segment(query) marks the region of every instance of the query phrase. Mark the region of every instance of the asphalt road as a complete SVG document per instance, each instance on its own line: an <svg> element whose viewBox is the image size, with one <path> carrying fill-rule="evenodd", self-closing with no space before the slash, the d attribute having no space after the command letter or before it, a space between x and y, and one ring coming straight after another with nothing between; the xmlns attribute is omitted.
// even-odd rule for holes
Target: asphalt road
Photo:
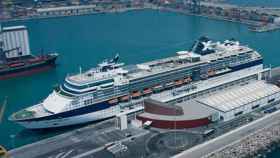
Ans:
<svg viewBox="0 0 280 158"><path fill-rule="evenodd" d="M265 127L265 125L268 125L275 121L279 121L280 119L280 111L276 111L276 112L267 115L260 119L243 126L225 134L209 141L194 147L179 154L173 157L176 158L200 158L207 155L213 153L211 152L216 151L225 147L241 139L242 138L247 136L258 130L259 130Z"/></svg>
<svg viewBox="0 0 280 158"><path fill-rule="evenodd" d="M139 135L145 134L145 130L132 128L122 131L116 129L114 125L114 121L109 120L99 124L79 129L60 135L50 138L31 144L9 151L11 157L14 158L71 158L75 157L80 158L85 157L101 150L103 150L104 145L108 143L127 139L126 138L125 134L128 133L135 137Z"/></svg>

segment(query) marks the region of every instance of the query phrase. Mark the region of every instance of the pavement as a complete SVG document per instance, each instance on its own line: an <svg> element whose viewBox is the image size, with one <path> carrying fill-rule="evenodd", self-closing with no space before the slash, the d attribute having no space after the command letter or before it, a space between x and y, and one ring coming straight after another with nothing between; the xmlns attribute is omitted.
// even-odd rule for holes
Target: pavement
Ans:
<svg viewBox="0 0 280 158"><path fill-rule="evenodd" d="M235 142L240 140L240 139L250 135L252 133L265 127L264 126L264 125L268 125L275 121L280 119L280 110L275 112L267 115L255 121L245 125L241 127L227 133L223 135L206 142L202 144L198 145L175 156L173 157L176 158L200 158L204 156L208 155L218 150L220 150L229 145Z"/></svg>
<svg viewBox="0 0 280 158"><path fill-rule="evenodd" d="M214 151L219 150L231 143L241 139L266 125L267 125L276 120L280 120L280 111L265 115L261 111L250 113L231 121L217 124L211 124L208 126L191 129L181 130L170 130L156 129L152 128L148 130L140 128L136 128L129 124L129 128L122 131L115 127L115 119L108 120L82 128L74 130L70 132L37 142L9 151L11 158L84 158L88 158L92 157L97 158L114 158L118 157L125 158L141 158L145 157L152 158L168 158L174 155L177 158L198 158L210 154ZM106 147L111 144L121 143L125 149L118 152L111 152ZM202 134L205 130L214 128L217 130L213 135L206 137L202 137ZM276 78L280 77L280 67L272 70L272 77Z"/></svg>
<svg viewBox="0 0 280 158"><path fill-rule="evenodd" d="M122 140L126 140L127 136L126 135L127 133L131 134L131 137L136 137L144 135L148 133L146 130L139 128L134 128L132 127L122 131L115 128L115 124L114 119L112 119L98 124L92 125L79 129L60 135L44 140L15 149L9 151L11 158L68 158L72 157L81 158L86 157L102 150L103 150L105 145L111 142L114 142Z"/></svg>

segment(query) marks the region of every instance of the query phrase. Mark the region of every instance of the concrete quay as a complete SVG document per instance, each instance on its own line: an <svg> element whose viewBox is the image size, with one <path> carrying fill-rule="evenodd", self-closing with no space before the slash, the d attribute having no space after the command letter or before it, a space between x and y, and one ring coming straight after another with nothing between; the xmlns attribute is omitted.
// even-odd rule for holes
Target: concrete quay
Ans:
<svg viewBox="0 0 280 158"><path fill-rule="evenodd" d="M210 156L205 156L205 158L216 158L225 157L229 158L240 157L240 158L244 157L254 157L260 155L259 151L265 150L263 151L268 151L272 150L270 148L271 144L275 143L279 143L280 139L280 123L279 121L277 122L267 126L263 129L261 129L242 139L238 142L231 145L225 147L224 149L209 155Z"/></svg>
<svg viewBox="0 0 280 158"><path fill-rule="evenodd" d="M275 112L267 115L259 119L227 133L202 144L198 145L175 156L173 157L176 158L186 158L184 157L193 158L202 158L200 157L210 158L212 156L216 157L215 153L219 153L220 151L224 151L224 153L230 153L233 155L228 155L224 157L233 157L231 158L237 157L232 153L228 151L230 150L223 150L226 149L231 149L233 144L234 146L236 143L243 142L241 141L247 139L250 137L251 142L255 142L254 138L251 137L253 132L253 134L262 133L262 135L261 136L257 135L256 137L260 137L258 143L251 146L251 144L247 144L247 146L245 146L249 148L251 147L252 151L256 152L257 150L256 146L263 147L272 142L262 142L263 138L269 134L270 133L274 133L273 137L271 134L269 141L270 140L279 140L280 138L280 126L274 128L272 129L275 129L269 132L266 131L263 133L262 129L272 130L269 127L273 126L275 122L277 122L279 126L280 124L280 110ZM244 155L250 154L249 153L249 151L245 150L246 148L244 148ZM217 155L218 158L221 155ZM247 143L245 140L245 144ZM268 126L263 126L266 125Z"/></svg>
<svg viewBox="0 0 280 158"><path fill-rule="evenodd" d="M54 157L65 158L82 158L87 157L94 154L102 151L109 143L127 141L128 139L140 137L150 133L140 128L134 128L132 127L122 131L115 128L115 120L111 119L104 122L92 125L63 134L34 143L9 151L10 158L50 158ZM111 154L107 152L102 156ZM129 138L126 136L129 132Z"/></svg>

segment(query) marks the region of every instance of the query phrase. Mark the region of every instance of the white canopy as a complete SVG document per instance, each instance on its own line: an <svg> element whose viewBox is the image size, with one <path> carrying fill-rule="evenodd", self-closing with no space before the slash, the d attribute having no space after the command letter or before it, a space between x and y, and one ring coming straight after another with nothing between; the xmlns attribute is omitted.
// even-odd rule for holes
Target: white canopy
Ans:
<svg viewBox="0 0 280 158"><path fill-rule="evenodd" d="M68 107L71 101L72 100L61 96L59 96L55 91L53 92L44 100L42 104L43 104L43 106L46 110L50 112L57 113L62 112L65 108L67 105Z"/></svg>

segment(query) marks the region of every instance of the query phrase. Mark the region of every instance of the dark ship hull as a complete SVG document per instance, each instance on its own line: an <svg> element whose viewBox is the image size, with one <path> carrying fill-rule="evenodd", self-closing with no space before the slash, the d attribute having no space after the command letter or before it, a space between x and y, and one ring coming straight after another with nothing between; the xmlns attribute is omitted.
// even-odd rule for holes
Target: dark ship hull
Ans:
<svg viewBox="0 0 280 158"><path fill-rule="evenodd" d="M16 77L29 75L40 72L45 71L55 66L55 62L57 58L58 54L47 54L49 55L35 56L31 55L19 58L8 60L4 63L0 64L0 80L8 79Z"/></svg>

